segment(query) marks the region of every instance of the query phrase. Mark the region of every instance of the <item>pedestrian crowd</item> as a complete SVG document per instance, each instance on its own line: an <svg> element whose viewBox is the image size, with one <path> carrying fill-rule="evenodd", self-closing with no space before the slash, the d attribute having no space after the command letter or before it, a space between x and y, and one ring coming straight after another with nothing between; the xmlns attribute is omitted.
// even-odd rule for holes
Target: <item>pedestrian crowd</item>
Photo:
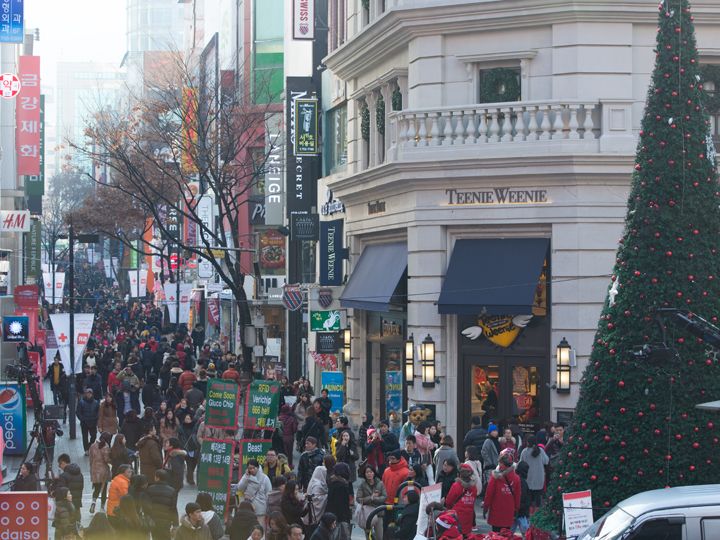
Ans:
<svg viewBox="0 0 720 540"><path fill-rule="evenodd" d="M563 443L564 426L557 423L528 436L509 423L502 432L494 422L473 417L473 425L464 438L462 460L450 435L444 434L440 422L407 422L400 430L394 419L375 420L366 414L357 428L333 406L326 388L317 393L305 377L291 383L285 376L280 381L280 411L270 450L260 459L248 459L241 474L236 459L226 514L215 513L211 495L202 492L182 509L178 509L178 495L186 483L194 486L202 439L239 438L239 431L222 431L205 425L205 395L210 377L248 383L235 354L205 340L205 330L198 324L191 332L181 324L175 332L163 331L162 311L148 299L131 300L106 283L100 273L88 267L80 276L75 294L96 314L93 331L84 353L81 373L67 374L58 355L51 360L46 373L56 405L68 405L69 378L75 376L76 408L87 464L85 470L66 453L57 457L58 474L50 489L56 503L53 524L58 539L119 537L125 539L278 540L308 538L312 540L350 539L353 526L372 529L375 538L413 540L420 506L417 488L440 484L441 502L429 508L440 514L431 520L440 532L439 539L470 538L481 514L495 531L526 531L530 515L542 502L548 472ZM45 453L37 452L33 461L23 464L13 490L39 490L38 469ZM48 459L54 460L54 440L60 430L56 421L40 438ZM400 504L395 519L368 519L377 506ZM92 493L88 512L93 517L84 531L80 525L84 489Z"/></svg>

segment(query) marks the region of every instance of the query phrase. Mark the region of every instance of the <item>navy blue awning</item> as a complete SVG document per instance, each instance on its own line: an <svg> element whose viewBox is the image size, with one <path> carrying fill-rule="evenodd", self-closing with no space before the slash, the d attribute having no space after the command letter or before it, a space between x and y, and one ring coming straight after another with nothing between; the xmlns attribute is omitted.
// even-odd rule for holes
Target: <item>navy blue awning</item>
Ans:
<svg viewBox="0 0 720 540"><path fill-rule="evenodd" d="M506 315L531 314L536 289L548 249L549 239L511 239L458 239L455 244L438 302L439 314L479 314L484 311L491 315Z"/></svg>
<svg viewBox="0 0 720 540"><path fill-rule="evenodd" d="M340 298L340 303L342 307L381 312L388 312L391 300L394 292L407 267L407 246L405 242L376 245L370 245L364 249L357 264L351 274L347 284Z"/></svg>

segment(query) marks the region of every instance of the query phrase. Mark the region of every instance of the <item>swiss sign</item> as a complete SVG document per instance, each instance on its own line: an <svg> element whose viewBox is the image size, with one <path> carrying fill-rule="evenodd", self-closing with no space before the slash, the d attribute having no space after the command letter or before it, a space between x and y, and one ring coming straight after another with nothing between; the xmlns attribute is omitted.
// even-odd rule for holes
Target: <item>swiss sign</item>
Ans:
<svg viewBox="0 0 720 540"><path fill-rule="evenodd" d="M21 83L19 77L13 73L4 73L0 75L0 95L2 98L9 99L15 98L21 90Z"/></svg>
<svg viewBox="0 0 720 540"><path fill-rule="evenodd" d="M30 216L30 212L27 210L2 210L0 213L0 232L29 232L31 223Z"/></svg>
<svg viewBox="0 0 720 540"><path fill-rule="evenodd" d="M302 307L303 299L303 295L302 291L298 285L285 285L283 288L282 302L288 310L295 311Z"/></svg>

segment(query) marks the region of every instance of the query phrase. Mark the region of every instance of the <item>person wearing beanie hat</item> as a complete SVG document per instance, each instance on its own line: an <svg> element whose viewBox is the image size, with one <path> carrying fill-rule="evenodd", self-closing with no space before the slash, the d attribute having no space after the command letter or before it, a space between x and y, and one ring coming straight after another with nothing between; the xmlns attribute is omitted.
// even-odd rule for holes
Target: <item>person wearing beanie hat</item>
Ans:
<svg viewBox="0 0 720 540"><path fill-rule="evenodd" d="M458 517L455 511L449 509L448 511L441 513L436 520L436 524L443 529L440 538L449 540L452 539L461 539L464 537L458 527Z"/></svg>
<svg viewBox="0 0 720 540"><path fill-rule="evenodd" d="M484 483L486 486L489 481L491 471L496 468L501 449L498 437L499 433L498 426L491 421L488 426L488 436L481 449L481 457L483 464Z"/></svg>
<svg viewBox="0 0 720 540"><path fill-rule="evenodd" d="M497 467L492 471L484 499L483 507L484 514L487 513L487 523L493 527L493 532L498 532L504 528L510 529L514 523L516 514L520 507L521 495L521 484L519 476L515 472L514 454L509 448L500 453Z"/></svg>
<svg viewBox="0 0 720 540"><path fill-rule="evenodd" d="M185 507L185 513L180 520L180 525L176 533L175 540L212 540L212 535L208 525L204 521L200 505L194 502L188 502Z"/></svg>
<svg viewBox="0 0 720 540"><path fill-rule="evenodd" d="M478 495L477 488L472 467L468 463L463 463L459 469L458 477L450 489L445 500L445 507L449 510L454 510L458 517L458 522L460 526L460 531L464 534L469 534L475 524L475 501Z"/></svg>

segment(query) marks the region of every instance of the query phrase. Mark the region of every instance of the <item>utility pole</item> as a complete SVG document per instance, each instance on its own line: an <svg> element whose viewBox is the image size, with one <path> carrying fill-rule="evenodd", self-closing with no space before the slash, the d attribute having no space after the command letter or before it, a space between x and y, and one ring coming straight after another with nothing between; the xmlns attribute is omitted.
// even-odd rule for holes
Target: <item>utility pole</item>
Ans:
<svg viewBox="0 0 720 540"><path fill-rule="evenodd" d="M76 439L76 399L75 356L75 341L74 320L75 306L74 273L74 231L72 221L69 224L69 261L68 276L69 298L69 323L70 343L69 350L70 360L69 405L70 439L72 440Z"/></svg>

